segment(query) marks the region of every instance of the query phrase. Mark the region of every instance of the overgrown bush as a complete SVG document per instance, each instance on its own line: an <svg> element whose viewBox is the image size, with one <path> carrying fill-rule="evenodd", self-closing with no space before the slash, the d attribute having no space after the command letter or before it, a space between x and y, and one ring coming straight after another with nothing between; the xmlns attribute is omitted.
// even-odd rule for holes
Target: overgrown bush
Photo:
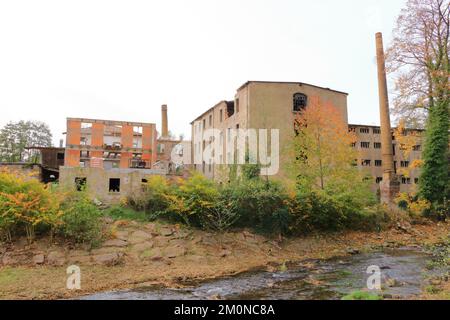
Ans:
<svg viewBox="0 0 450 320"><path fill-rule="evenodd" d="M258 231L266 233L286 233L285 226L289 220L289 216L287 204L287 195L280 184L272 181L264 181L259 178L238 181L225 186L221 191L221 197L229 201L234 204L239 218L236 223L237 226L242 227L254 228Z"/></svg>
<svg viewBox="0 0 450 320"><path fill-rule="evenodd" d="M62 220L62 224L60 228L60 231L63 236L78 243L86 243L92 246L98 245L102 238L101 217L101 212L84 193L75 193L68 196L61 208L63 213L61 220Z"/></svg>
<svg viewBox="0 0 450 320"><path fill-rule="evenodd" d="M53 232L60 222L60 218L59 204L58 200L47 187L36 180L26 176L22 175L13 174L6 171L0 171L0 231L3 238L10 241L14 232L20 235L24 234L27 236L28 242L32 242L35 236L35 231L37 227L41 227L46 228Z"/></svg>

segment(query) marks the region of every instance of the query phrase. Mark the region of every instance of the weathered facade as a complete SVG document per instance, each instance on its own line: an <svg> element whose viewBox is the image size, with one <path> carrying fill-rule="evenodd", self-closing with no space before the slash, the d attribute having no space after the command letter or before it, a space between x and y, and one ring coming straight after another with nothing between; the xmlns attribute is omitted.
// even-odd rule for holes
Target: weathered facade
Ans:
<svg viewBox="0 0 450 320"><path fill-rule="evenodd" d="M394 134L395 127L391 130L392 144L393 166L394 173L398 176L400 184L400 192L408 192L416 190L420 174L420 169L413 166L414 160L421 160L422 144L422 130L415 130L411 129L405 130L401 134L408 137L412 141L411 146L404 146L399 142ZM383 161L382 150L383 144L381 136L381 130L380 126L359 125L351 124L348 127L356 134L357 140L353 147L358 150L359 158L355 159L358 167L370 173L373 179L373 190L376 191L379 189L379 185L383 180Z"/></svg>
<svg viewBox="0 0 450 320"><path fill-rule="evenodd" d="M68 118L67 123L65 161L64 166L60 168L60 184L66 188L81 190L85 188L91 196L103 202L113 203L139 192L142 188L141 184L146 182L148 177L153 174L163 174L162 171L151 169L157 160L156 153L156 124L148 123L129 122L89 119L80 119Z"/></svg>
<svg viewBox="0 0 450 320"><path fill-rule="evenodd" d="M209 178L221 181L227 178L227 172L223 172L223 166L214 163L214 159L218 159L220 163L226 163L231 151L227 147L227 130L232 129L279 129L280 153L280 169L274 178L283 178L286 166L289 161L285 155L285 151L295 134L294 127L294 120L299 110L298 97L303 97L304 107L311 105L315 99L332 105L340 111L344 120L348 125L347 102L347 93L302 83L249 81L238 89L233 100L220 102L195 119L192 123L192 160L195 169ZM350 124L348 128L356 133L357 141L354 146L359 151L360 159L355 159L359 168L370 173L373 179L373 188L374 192L379 190L379 185L383 180L383 166L381 128L377 126L354 125ZM404 135L413 134L417 142L411 152L403 152L403 147L394 140L392 153L394 160L393 165L396 173L399 177L401 191L413 191L420 175L419 169L409 167L413 161L421 158L421 130L406 130ZM203 133L209 129L216 129L220 131L219 144L219 150L213 150L219 154L212 159L208 157L203 159L203 151L212 143L212 139ZM247 151L239 149L239 145L234 145L234 155ZM393 130L389 128L392 135Z"/></svg>
<svg viewBox="0 0 450 320"><path fill-rule="evenodd" d="M279 171L275 176L281 178L284 174L282 164L287 162L283 151L287 148L294 135L294 121L299 111L308 104L308 100L315 100L319 99L321 103L327 103L333 105L341 112L343 119L347 124L347 93L298 82L281 82L249 81L241 86L237 91L232 101L222 101L197 118L192 123L192 160L195 168L209 178L223 180L223 166L214 164L212 159L201 159L203 152L211 142L208 136L204 137L204 131L208 129L215 129L220 130L220 150L214 150L220 154L216 157L220 163L231 162L233 157L243 157L246 151L236 146L234 151L227 147L228 133L230 129L265 129L269 130L274 129L279 130L279 157L281 166ZM268 141L270 146L270 132L268 132Z"/></svg>

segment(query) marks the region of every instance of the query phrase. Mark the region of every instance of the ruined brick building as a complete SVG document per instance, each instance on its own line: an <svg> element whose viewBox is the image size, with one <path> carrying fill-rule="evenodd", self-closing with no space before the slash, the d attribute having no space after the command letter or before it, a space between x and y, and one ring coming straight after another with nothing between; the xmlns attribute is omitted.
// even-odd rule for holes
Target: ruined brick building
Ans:
<svg viewBox="0 0 450 320"><path fill-rule="evenodd" d="M167 106L163 105L162 110L162 135L158 140L158 134L155 123L129 122L93 119L67 118L66 144L64 166L60 167L60 183L63 187L80 190L85 188L100 201L112 203L142 191L143 186L151 175L165 175L170 174L171 165L170 158L171 148L181 142L168 136Z"/></svg>

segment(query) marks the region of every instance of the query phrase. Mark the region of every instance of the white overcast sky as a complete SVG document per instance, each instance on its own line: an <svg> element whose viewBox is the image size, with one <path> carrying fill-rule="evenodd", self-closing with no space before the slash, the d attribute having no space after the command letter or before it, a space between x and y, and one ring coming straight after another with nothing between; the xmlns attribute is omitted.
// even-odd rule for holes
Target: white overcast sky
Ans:
<svg viewBox="0 0 450 320"><path fill-rule="evenodd" d="M237 88L248 80L295 81L320 85L349 93L349 119L351 123L377 124L379 119L374 34L378 31L384 32L385 46L389 43L396 18L404 4L405 0L200 0L128 1L66 0L44 1L0 0L0 127L9 121L28 120L46 121L52 129L55 143L62 137L66 117L81 117L156 123L160 131L160 104L169 104L169 129L176 134L183 133L190 138L190 121L220 100L233 98Z"/></svg>

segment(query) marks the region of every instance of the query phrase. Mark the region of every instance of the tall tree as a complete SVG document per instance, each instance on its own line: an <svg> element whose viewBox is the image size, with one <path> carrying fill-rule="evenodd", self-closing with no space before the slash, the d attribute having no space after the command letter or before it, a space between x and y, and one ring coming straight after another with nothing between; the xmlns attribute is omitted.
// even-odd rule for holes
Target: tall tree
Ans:
<svg viewBox="0 0 450 320"><path fill-rule="evenodd" d="M371 198L369 186L369 182L366 178L366 174L358 169L355 162L358 157L357 151L351 145L356 142L356 136L353 132L349 132L348 127L340 111L330 103L323 103L317 98L312 98L307 108L297 115L295 123L296 135L289 149L290 157L293 161L289 169L290 173L296 180L298 186L305 191L315 191L338 197L350 193L355 201L366 201Z"/></svg>
<svg viewBox="0 0 450 320"><path fill-rule="evenodd" d="M0 161L5 162L37 162L37 152L34 150L27 149L27 147L50 147L52 144L52 135L49 126L43 122L33 121L21 121L17 122L11 122L4 126L0 131Z"/></svg>
<svg viewBox="0 0 450 320"><path fill-rule="evenodd" d="M393 112L397 117L407 119L409 124L416 126L425 126L427 114L436 104L449 99L449 79L450 71L449 56L450 34L450 0L409 0L398 18L396 27L393 34L393 41L387 51L387 69L395 77L394 105Z"/></svg>
<svg viewBox="0 0 450 320"><path fill-rule="evenodd" d="M422 172L419 184L420 195L427 200L441 202L449 195L449 140L450 118L449 114L450 96L450 0L409 0L399 16L394 34L394 40L388 51L388 64L390 71L396 75L396 90L398 94L394 102L394 111L397 115L407 118L411 124L425 124L426 129Z"/></svg>

